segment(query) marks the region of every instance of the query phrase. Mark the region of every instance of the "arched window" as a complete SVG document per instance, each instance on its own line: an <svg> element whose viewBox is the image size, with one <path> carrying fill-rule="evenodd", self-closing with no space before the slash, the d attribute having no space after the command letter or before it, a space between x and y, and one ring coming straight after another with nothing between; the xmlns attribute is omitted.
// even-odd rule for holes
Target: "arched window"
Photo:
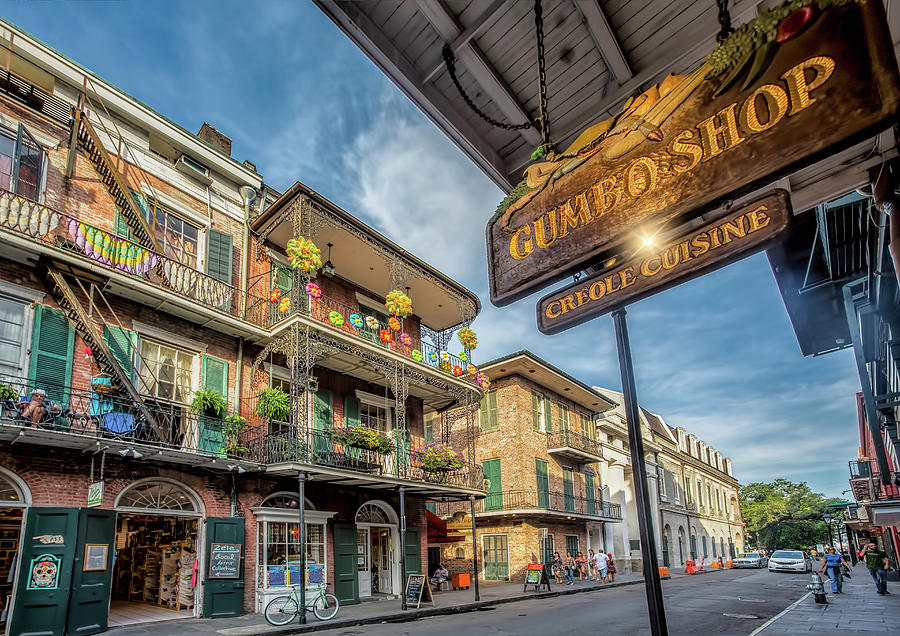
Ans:
<svg viewBox="0 0 900 636"><path fill-rule="evenodd" d="M131 485L120 494L116 503L116 508L137 511L196 515L202 513L198 505L196 496L184 486L175 482L156 480L148 480Z"/></svg>
<svg viewBox="0 0 900 636"><path fill-rule="evenodd" d="M702 547L702 555L705 559L707 556L707 538L705 534L701 537Z"/></svg>
<svg viewBox="0 0 900 636"><path fill-rule="evenodd" d="M260 505L260 507L279 509L298 510L298 505L299 497L295 494L287 492L277 492L268 496ZM315 508L307 498L305 501L305 510L314 510Z"/></svg>
<svg viewBox="0 0 900 636"><path fill-rule="evenodd" d="M376 502L372 501L362 505L359 509L356 515L356 523L387 524L396 524L395 516L390 508L382 502Z"/></svg>
<svg viewBox="0 0 900 636"><path fill-rule="evenodd" d="M4 473L0 472L0 506L22 506L28 504L26 498L18 484Z"/></svg>
<svg viewBox="0 0 900 636"><path fill-rule="evenodd" d="M465 557L465 553L463 548L459 547L457 547L455 551L455 558L458 559L462 559Z"/></svg>

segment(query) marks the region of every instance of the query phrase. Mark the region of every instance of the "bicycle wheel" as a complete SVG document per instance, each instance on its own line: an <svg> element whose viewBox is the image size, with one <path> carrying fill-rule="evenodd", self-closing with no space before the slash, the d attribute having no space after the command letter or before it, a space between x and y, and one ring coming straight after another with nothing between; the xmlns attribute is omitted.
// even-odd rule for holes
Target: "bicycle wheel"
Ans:
<svg viewBox="0 0 900 636"><path fill-rule="evenodd" d="M274 599L267 604L264 614L267 622L275 626L281 626L286 625L292 621L299 611L298 603L291 596L281 596Z"/></svg>
<svg viewBox="0 0 900 636"><path fill-rule="evenodd" d="M321 620L329 620L335 616L339 609L339 602L336 596L330 593L326 593L317 598L313 605L313 611L316 617Z"/></svg>

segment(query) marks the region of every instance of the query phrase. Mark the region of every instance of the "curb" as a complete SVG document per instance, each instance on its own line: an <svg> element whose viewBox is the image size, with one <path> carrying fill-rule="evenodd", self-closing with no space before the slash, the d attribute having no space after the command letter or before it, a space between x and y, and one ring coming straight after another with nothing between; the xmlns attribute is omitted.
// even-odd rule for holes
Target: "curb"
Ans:
<svg viewBox="0 0 900 636"><path fill-rule="evenodd" d="M474 612L484 608L527 600L548 598L634 585L643 584L643 578L631 581L625 581L597 586L586 587L547 592L535 593L527 595L473 602L451 606L411 610L404 613L395 613L366 617L333 621L320 621L302 626L297 625L283 630L274 629L266 624L266 633L293 634L342 628L369 624L384 623L397 623L410 622L421 618Z"/></svg>

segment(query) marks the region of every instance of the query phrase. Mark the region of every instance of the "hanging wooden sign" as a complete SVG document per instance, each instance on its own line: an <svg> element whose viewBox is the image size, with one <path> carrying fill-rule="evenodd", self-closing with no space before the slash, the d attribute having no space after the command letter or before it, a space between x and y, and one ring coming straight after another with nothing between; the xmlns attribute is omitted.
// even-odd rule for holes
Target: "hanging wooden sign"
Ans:
<svg viewBox="0 0 900 636"><path fill-rule="evenodd" d="M542 298L537 305L538 328L544 334L555 334L630 303L655 294L736 261L760 250L775 239L787 228L791 214L789 195L784 189L775 191L685 235L673 239L660 246L649 246L640 250L631 258L597 275L585 279Z"/></svg>
<svg viewBox="0 0 900 636"><path fill-rule="evenodd" d="M666 224L684 221L849 146L891 126L897 119L900 91L895 58L882 3L876 0L813 0L795 11L785 5L757 17L718 46L697 69L687 75L671 76L627 103L621 113L584 131L567 150L529 167L525 179L502 203L486 228L491 301L502 306L608 257L629 253L638 231L653 232Z"/></svg>

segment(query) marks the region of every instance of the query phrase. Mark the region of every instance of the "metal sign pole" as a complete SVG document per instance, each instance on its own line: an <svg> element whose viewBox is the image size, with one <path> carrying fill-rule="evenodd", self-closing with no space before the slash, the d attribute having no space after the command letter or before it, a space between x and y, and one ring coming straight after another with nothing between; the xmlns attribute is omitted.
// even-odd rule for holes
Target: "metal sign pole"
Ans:
<svg viewBox="0 0 900 636"><path fill-rule="evenodd" d="M636 504L640 535L642 559L651 630L652 636L668 636L666 618L653 533L646 466L644 458L644 451L629 339L628 338L625 308L612 312L615 327L617 346L623 389Z"/></svg>

